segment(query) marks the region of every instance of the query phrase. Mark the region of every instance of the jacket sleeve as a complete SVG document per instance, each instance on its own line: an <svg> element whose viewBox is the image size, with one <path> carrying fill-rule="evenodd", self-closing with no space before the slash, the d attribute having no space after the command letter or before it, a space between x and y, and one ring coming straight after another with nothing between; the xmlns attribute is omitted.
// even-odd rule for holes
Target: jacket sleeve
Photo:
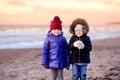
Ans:
<svg viewBox="0 0 120 80"><path fill-rule="evenodd" d="M85 46L83 50L90 52L92 50L92 46L91 41L89 37L87 37L84 44Z"/></svg>
<svg viewBox="0 0 120 80"><path fill-rule="evenodd" d="M71 64L70 63L70 53L68 48L68 44L65 38L65 50L66 56L67 60L66 58L67 62L67 65Z"/></svg>
<svg viewBox="0 0 120 80"><path fill-rule="evenodd" d="M75 49L77 48L75 46L74 48L73 42L74 44L74 40L73 35L70 39L69 44L69 50L71 51Z"/></svg>
<svg viewBox="0 0 120 80"><path fill-rule="evenodd" d="M46 38L46 40L44 42L42 53L42 63L41 61L43 67L45 65L48 66L49 60L49 55L50 43L48 38Z"/></svg>

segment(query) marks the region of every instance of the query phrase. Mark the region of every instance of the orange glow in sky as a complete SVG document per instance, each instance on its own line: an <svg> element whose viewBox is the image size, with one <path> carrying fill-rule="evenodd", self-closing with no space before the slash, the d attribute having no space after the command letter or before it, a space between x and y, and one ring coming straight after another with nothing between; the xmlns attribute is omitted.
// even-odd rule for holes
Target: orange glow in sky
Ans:
<svg viewBox="0 0 120 80"><path fill-rule="evenodd" d="M0 0L0 24L49 24L53 17L56 15L60 16L62 20L63 24L71 24L72 21L76 18L85 18L89 23L94 24L101 24L114 21L120 21L120 0Z"/></svg>

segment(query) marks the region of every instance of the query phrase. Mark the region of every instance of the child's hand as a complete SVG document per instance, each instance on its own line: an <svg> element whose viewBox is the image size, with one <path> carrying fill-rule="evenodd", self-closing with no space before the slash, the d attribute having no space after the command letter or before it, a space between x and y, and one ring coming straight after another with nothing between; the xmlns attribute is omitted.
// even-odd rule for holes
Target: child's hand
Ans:
<svg viewBox="0 0 120 80"><path fill-rule="evenodd" d="M82 41L78 41L77 44L78 42L78 49L83 49L85 45L84 45Z"/></svg>
<svg viewBox="0 0 120 80"><path fill-rule="evenodd" d="M76 41L73 43L74 47L78 47L78 42Z"/></svg>
<svg viewBox="0 0 120 80"><path fill-rule="evenodd" d="M47 65L43 65L44 67L44 68L48 69L48 66Z"/></svg>
<svg viewBox="0 0 120 80"><path fill-rule="evenodd" d="M69 70L70 66L71 65L67 65L66 69Z"/></svg>

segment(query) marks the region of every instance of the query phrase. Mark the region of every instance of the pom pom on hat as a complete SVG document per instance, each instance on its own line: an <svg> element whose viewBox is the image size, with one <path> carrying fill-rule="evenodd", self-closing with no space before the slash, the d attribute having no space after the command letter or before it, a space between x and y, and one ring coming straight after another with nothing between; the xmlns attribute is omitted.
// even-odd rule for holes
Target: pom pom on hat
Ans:
<svg viewBox="0 0 120 80"><path fill-rule="evenodd" d="M55 16L53 20L52 22L51 20L50 29L50 30L57 29L62 30L62 22L59 17L60 16Z"/></svg>

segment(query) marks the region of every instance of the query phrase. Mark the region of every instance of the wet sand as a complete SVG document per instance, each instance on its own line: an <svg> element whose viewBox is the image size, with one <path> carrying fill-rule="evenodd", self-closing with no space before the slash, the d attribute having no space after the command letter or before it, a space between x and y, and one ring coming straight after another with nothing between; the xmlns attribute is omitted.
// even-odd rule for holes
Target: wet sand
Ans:
<svg viewBox="0 0 120 80"><path fill-rule="evenodd" d="M48 69L44 69L41 65L41 55L42 49L37 48L33 48L31 49L1 49L0 52L0 80L49 80L50 78L50 72ZM91 53L91 62L88 66L87 75L87 79L90 80L120 80L120 38L111 38L107 39L99 40L92 41L93 49ZM71 80L71 68L68 70L64 69L64 76L65 80Z"/></svg>

